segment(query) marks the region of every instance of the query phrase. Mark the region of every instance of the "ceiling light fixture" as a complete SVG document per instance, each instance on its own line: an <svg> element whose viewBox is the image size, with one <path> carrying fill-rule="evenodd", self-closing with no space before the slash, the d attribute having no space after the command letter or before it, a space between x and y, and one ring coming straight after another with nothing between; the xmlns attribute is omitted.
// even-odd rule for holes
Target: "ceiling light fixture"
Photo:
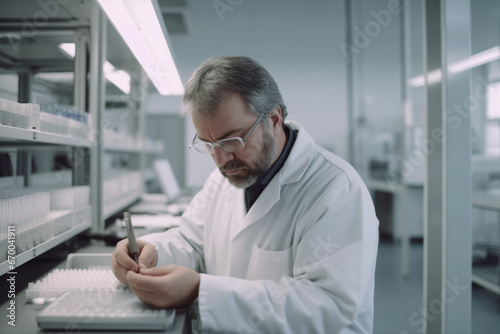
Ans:
<svg viewBox="0 0 500 334"><path fill-rule="evenodd" d="M495 47L473 55L462 60L452 63L448 68L449 73L457 73L477 67L496 60L500 59L500 47L497 46ZM424 86L425 82L423 75L419 75L408 80L408 85L415 87L420 87ZM429 78L437 79L436 75L435 71L429 73ZM437 81L435 81L428 83L433 83Z"/></svg>
<svg viewBox="0 0 500 334"><path fill-rule="evenodd" d="M475 54L460 61L454 63L449 66L448 70L452 73L456 73L464 71L496 60L500 58L500 49L497 45L497 47L492 48L479 53Z"/></svg>
<svg viewBox="0 0 500 334"><path fill-rule="evenodd" d="M131 81L129 73L123 70L118 70L108 61L106 61L103 66L103 70L105 78L112 83L124 93L128 95L130 92L130 81ZM59 48L67 55L72 58L74 58L76 53L76 45L73 43L63 43L59 44Z"/></svg>
<svg viewBox="0 0 500 334"><path fill-rule="evenodd" d="M161 95L183 95L184 89L170 49L168 43L168 34L162 18L160 9L156 0L98 0L99 4L122 37Z"/></svg>

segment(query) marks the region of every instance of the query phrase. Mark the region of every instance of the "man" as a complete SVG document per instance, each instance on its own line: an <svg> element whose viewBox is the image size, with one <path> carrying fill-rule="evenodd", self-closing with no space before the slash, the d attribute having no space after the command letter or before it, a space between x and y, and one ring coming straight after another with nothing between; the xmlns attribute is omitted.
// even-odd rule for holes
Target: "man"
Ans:
<svg viewBox="0 0 500 334"><path fill-rule="evenodd" d="M202 190L195 196L183 215L179 228L146 236L138 240L140 251L138 265L128 256L126 239L119 242L113 255L113 268L118 279L129 286L142 301L157 307L166 308L191 306L198 328L205 332L250 333L372 333L374 277L378 238L378 223L370 196L360 177L348 163L316 145L310 135L296 122L284 123L287 112L276 83L266 70L248 57L219 57L208 60L197 69L187 83L182 114L190 114L197 133L189 146L200 153L210 154L218 167L208 178Z"/></svg>

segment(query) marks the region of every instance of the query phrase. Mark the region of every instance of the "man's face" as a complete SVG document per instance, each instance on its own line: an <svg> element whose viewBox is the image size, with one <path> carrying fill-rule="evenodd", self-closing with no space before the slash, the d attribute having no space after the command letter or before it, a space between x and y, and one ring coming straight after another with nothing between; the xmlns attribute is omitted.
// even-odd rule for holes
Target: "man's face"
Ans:
<svg viewBox="0 0 500 334"><path fill-rule="evenodd" d="M245 188L253 184L268 171L277 158L277 149L276 140L270 126L268 117L264 116L245 142L245 147L242 151L234 153L225 152L219 147L215 147L215 151L212 157L221 172L234 187ZM199 139L204 141L213 142L232 137L244 137L258 118L255 114L250 111L246 102L238 94L233 94L224 100L217 110L215 117L210 118L202 117L194 111L192 119Z"/></svg>

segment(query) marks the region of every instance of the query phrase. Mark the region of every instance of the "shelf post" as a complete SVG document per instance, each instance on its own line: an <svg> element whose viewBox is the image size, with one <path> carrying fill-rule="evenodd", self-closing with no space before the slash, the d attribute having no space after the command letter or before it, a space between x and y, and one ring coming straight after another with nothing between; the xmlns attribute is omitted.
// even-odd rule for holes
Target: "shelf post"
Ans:
<svg viewBox="0 0 500 334"><path fill-rule="evenodd" d="M425 219L424 224L424 333L454 333L471 331L471 294L472 255L471 224L471 182L470 109L466 102L471 100L470 71L464 71L453 73L447 65L470 56L471 34L471 0L424 0L424 67L426 102L426 127L427 169L424 196ZM465 116L461 118L459 127L452 121L456 112L448 112L459 104L464 107Z"/></svg>
<svg viewBox="0 0 500 334"><path fill-rule="evenodd" d="M88 112L87 94L88 86L88 81L87 79L89 70L87 65L88 63L88 56L89 28L79 28L76 33L76 49L74 61L74 99L73 103L79 110ZM86 168L89 157L86 148L73 147L73 186L86 184Z"/></svg>
<svg viewBox="0 0 500 334"><path fill-rule="evenodd" d="M143 180L142 184L143 186L142 191L144 192L145 187L144 180L144 174L146 166L146 156L147 148L145 147L146 143L145 133L146 121L146 100L148 79L143 69L139 67L138 80L140 92L140 100L138 105L137 114L138 118L137 127L137 136L142 142L143 148L139 155L139 161L138 166L142 176Z"/></svg>
<svg viewBox="0 0 500 334"><path fill-rule="evenodd" d="M91 156L90 181L92 216L92 226L91 231L94 233L103 233L105 227L103 215L103 163L102 159L104 154L103 145L102 118L105 106L105 80L103 72L103 65L106 59L106 35L107 21L106 17L100 8L97 2L93 2L92 5L90 62L90 79L89 108L92 119L91 143L92 141Z"/></svg>
<svg viewBox="0 0 500 334"><path fill-rule="evenodd" d="M29 187L32 183L32 152L31 150L27 150L25 151L21 151L18 153L18 157L19 175L24 175L24 187Z"/></svg>
<svg viewBox="0 0 500 334"><path fill-rule="evenodd" d="M31 99L31 94L33 82L33 74L30 69L27 69L19 73L18 78L19 78L18 85L18 102L21 103L28 103L32 102Z"/></svg>

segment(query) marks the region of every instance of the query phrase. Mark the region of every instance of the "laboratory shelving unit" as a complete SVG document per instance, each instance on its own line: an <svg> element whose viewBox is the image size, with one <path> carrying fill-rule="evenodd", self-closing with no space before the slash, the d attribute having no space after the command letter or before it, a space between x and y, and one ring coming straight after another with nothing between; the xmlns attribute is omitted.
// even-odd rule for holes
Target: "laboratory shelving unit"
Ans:
<svg viewBox="0 0 500 334"><path fill-rule="evenodd" d="M15 260L15 268L27 262L48 251L62 243L79 234L90 228L91 222L89 213L89 219L83 223L73 227L70 229L59 234L51 239L31 248L20 254L16 255ZM14 270L9 269L9 261L5 261L0 264L0 276L8 272ZM74 212L69 212L65 214L70 216Z"/></svg>
<svg viewBox="0 0 500 334"><path fill-rule="evenodd" d="M37 30L37 34L16 49L5 47L0 50L0 66L3 73L18 74L18 102L29 103L33 102L33 89L35 82L35 73L52 72L73 72L74 80L73 104L81 110L88 110L85 100L87 92L87 58L86 54L90 21L67 17L58 23L49 21ZM85 180L88 173L86 166L88 154L94 144L90 138L56 134L43 131L39 128L26 129L0 125L0 145L3 151L10 150L17 156L15 166L14 177L7 177L6 186L14 186L13 192L17 188L30 187L38 174L32 174L32 157L35 152L66 152L72 159L73 170L64 170L72 186L90 186ZM33 240L15 251L15 267L22 265L92 227L91 205L88 203L84 205L78 205L67 210L51 211L47 217L47 221L27 228L28 233ZM27 3L22 6L12 6L2 0L2 15L10 15L12 20L1 20L0 28L2 32L9 32L23 37L23 17L31 18L44 9L33 2ZM47 59L43 53L25 53L25 48L36 47L37 42L43 45L52 43L56 53L58 44L62 41L74 41L78 50L73 61L69 59ZM48 236L35 242L35 233L40 233L42 229L49 229L50 225L54 230ZM0 276L13 269L7 260L0 264ZM62 229L56 229L57 222L63 222L67 225ZM20 231L16 231L16 242L20 241ZM66 15L63 11L51 14ZM74 8L77 13L81 8ZM16 175L18 170L23 175ZM75 6L85 6L81 3ZM70 186L64 182L64 186Z"/></svg>
<svg viewBox="0 0 500 334"><path fill-rule="evenodd" d="M106 134L110 131L106 125L110 122L105 111L110 111L106 104L116 98L116 93L108 92L101 69L105 61L116 56L122 46L109 47L110 42L116 43L121 38L110 24L98 6L93 6L92 13L92 24L90 32L92 42L90 46L93 62L90 69L91 76L90 89L90 96L95 96L90 102L90 110L93 111L92 117L96 120L95 124L99 139L93 149L93 161L91 171L91 191L93 215L92 233L106 233L106 220L116 215L120 215L124 209L139 200L144 190L144 184L145 156L147 152L144 145L144 118L145 112L143 92L147 91L148 81L147 77L134 58L135 65L128 67L131 78L129 95L119 97L120 102L127 102L126 133L130 135L130 140L123 141L109 140ZM129 163L127 170L109 171L103 162L108 156L125 156ZM133 57L128 49L123 51Z"/></svg>
<svg viewBox="0 0 500 334"><path fill-rule="evenodd" d="M82 148L87 149L91 147L90 141L81 138L42 132L34 129L29 129L15 128L8 126L0 125L0 145L3 146L15 147L29 152L35 149L39 146L48 147L46 146L61 147ZM47 240L15 256L15 267L21 265L42 254L91 227L90 210L90 206L85 207L80 207L67 211L59 213L59 219L70 219L75 222L77 218L72 216L78 214L78 219L79 223ZM9 261L5 261L0 264L0 276L10 271ZM30 183L26 180L32 177L28 174L16 177L24 184ZM24 169L30 171L27 165ZM32 162L29 158L27 161Z"/></svg>
<svg viewBox="0 0 500 334"><path fill-rule="evenodd" d="M117 193L118 196L104 201L103 214L104 219L107 219L115 214L120 212L131 204L139 199L144 192L144 183L149 181L155 178L155 173L152 167L145 167L151 165L146 161L151 157L155 157L161 153L162 149L161 145L149 145L142 140L138 145L130 145L104 144L104 154L119 154L128 156L134 169L141 172L130 171L119 177L124 178L133 178L136 184L125 191ZM105 186L111 180L105 180Z"/></svg>
<svg viewBox="0 0 500 334"><path fill-rule="evenodd" d="M50 72L73 72L73 105L88 112L90 123L88 138L80 138L43 132L38 129L23 129L0 125L0 149L15 152L27 152L25 157L19 161L25 175L0 178L0 187L20 187L29 186L32 177L30 164L32 152L43 150L62 150L69 153L75 160L77 156L83 160L73 164L71 175L72 186L87 185L90 189L90 204L83 215L81 207L62 213L64 215L78 215L78 222L69 229L44 242L16 255L16 266L22 265L49 250L84 232L103 233L106 229L105 220L119 213L139 199L144 190L144 180L154 177L154 171L150 168L146 168L146 157L161 153L161 147L144 142L144 98L137 99L128 105L132 116L128 121L135 146L106 142L105 137L107 86L102 68L108 57L124 56L123 63L135 62L131 76L131 93L136 89L142 89L148 85L148 79L131 54L121 38L109 23L105 15L95 1L82 1L59 4L58 11L51 14L50 19L43 26L39 26L36 35L26 41L29 49L29 43L41 43L45 45L39 50L45 50L48 44L57 52L58 43L67 42L75 43L76 48L73 60L63 56L59 59L50 59L46 55L23 57L23 52L8 54L11 50L0 49L0 73L17 73L19 78L18 101L24 103L32 102L32 91L35 73ZM37 12L45 10L35 2L28 2L22 6L8 6L5 0L0 0L2 11L0 15L0 31L22 34L26 19L30 20ZM134 187L120 187L105 199L104 193L108 176L116 177L104 167L105 156L114 154L126 155L131 163L128 170L117 176L126 179L130 176L135 177ZM8 262L1 262L0 267L0 276L9 271ZM10 20L1 21L2 16L8 17ZM114 43L110 48L109 42Z"/></svg>
<svg viewBox="0 0 500 334"><path fill-rule="evenodd" d="M67 146L83 147L90 148L92 143L87 139L76 137L62 135L45 132L41 132L37 130L33 130L18 128L2 125L0 125L0 141L4 144L9 143L14 144L49 144Z"/></svg>
<svg viewBox="0 0 500 334"><path fill-rule="evenodd" d="M126 115L127 125L127 135L122 134L112 139L113 134L104 133L103 144L103 155L114 155L126 157L129 165L127 170L109 178L109 173L103 177L103 203L102 216L104 220L122 212L127 207L139 199L144 191L144 182L143 171L145 168L145 163L146 147L144 139L144 100L135 98L130 94L127 101L128 109L113 109L113 113L121 113ZM148 83L144 72L140 69L130 70L131 78L131 91L144 90ZM107 226L101 226L99 232L105 230ZM108 98L113 99L113 95Z"/></svg>

